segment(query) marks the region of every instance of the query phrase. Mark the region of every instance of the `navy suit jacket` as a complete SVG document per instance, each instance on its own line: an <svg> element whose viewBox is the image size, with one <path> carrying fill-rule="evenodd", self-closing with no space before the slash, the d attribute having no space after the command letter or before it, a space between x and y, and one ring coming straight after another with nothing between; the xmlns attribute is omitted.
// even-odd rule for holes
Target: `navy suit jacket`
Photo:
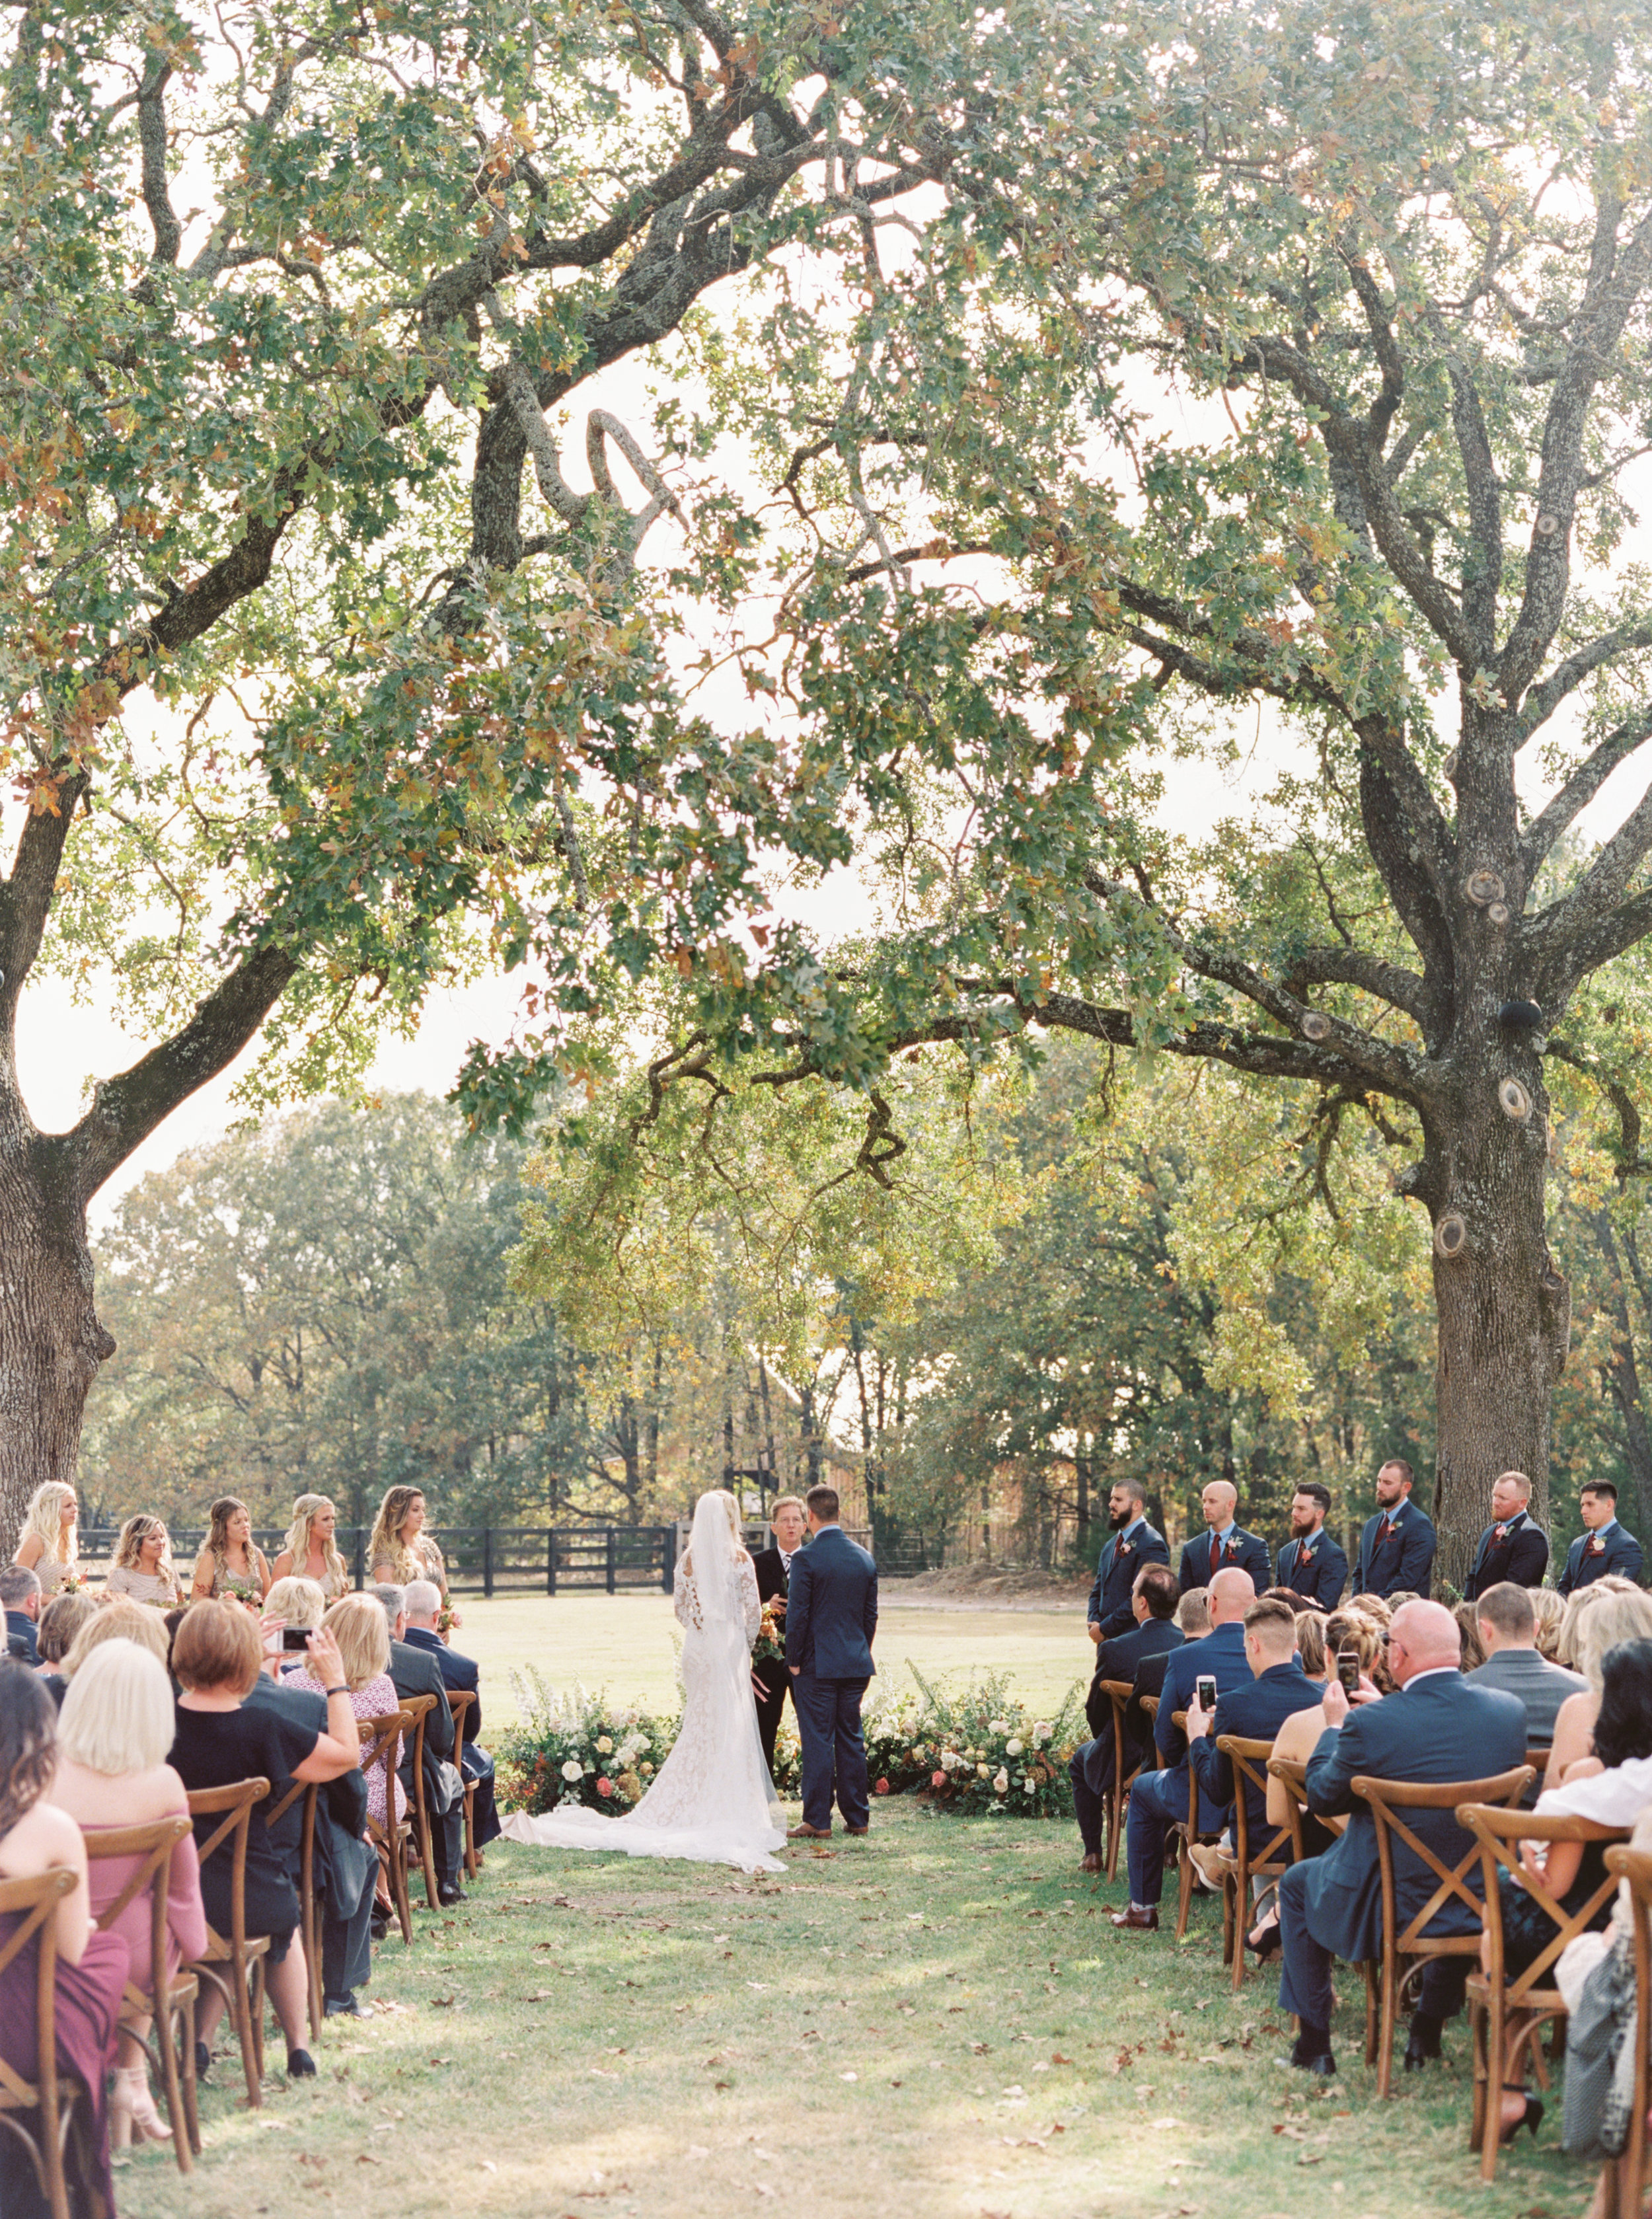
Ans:
<svg viewBox="0 0 1652 2219"><path fill-rule="evenodd" d="M1162 1769L1170 1775L1164 1791L1171 1811L1185 1810L1189 1775L1188 1747L1183 1731L1173 1723L1173 1713L1190 1707L1199 1676L1214 1675L1219 1697L1252 1683L1253 1676L1245 1651L1243 1625L1233 1619L1214 1629L1207 1637L1168 1653L1154 1735ZM1202 1799L1201 1822L1208 1831L1214 1831L1221 1821L1220 1806L1206 1806Z"/></svg>
<svg viewBox="0 0 1652 2219"><path fill-rule="evenodd" d="M878 1576L874 1558L835 1526L823 1526L792 1561L786 1627L786 1666L823 1679L864 1681L876 1673L871 1650L878 1618Z"/></svg>
<svg viewBox="0 0 1652 2219"><path fill-rule="evenodd" d="M1113 1534L1102 1550L1088 1607L1088 1622L1099 1625L1102 1640L1127 1632L1134 1625L1132 1589L1137 1575L1146 1563L1169 1564L1169 1548L1163 1536L1143 1519L1121 1552L1124 1534Z"/></svg>
<svg viewBox="0 0 1652 2219"><path fill-rule="evenodd" d="M406 1644L434 1656L446 1689L470 1692L477 1699L467 1710L463 1737L466 1743L481 1738L481 1710L479 1688L479 1667L475 1662L452 1650L432 1629L408 1627L405 1638Z"/></svg>
<svg viewBox="0 0 1652 2219"><path fill-rule="evenodd" d="M39 1663L35 1621L25 1613L9 1611L5 1613L8 1656L27 1663L32 1669Z"/></svg>
<svg viewBox="0 0 1652 2219"><path fill-rule="evenodd" d="M1099 1682L1104 1680L1129 1683L1133 1689L1139 1665L1145 1657L1164 1655L1183 1645L1184 1637L1174 1621L1150 1618L1130 1631L1099 1644L1087 1712L1096 1738L1082 1746L1085 1777L1095 1793L1111 1787L1113 1763L1113 1734L1110 1701L1098 1694ZM1127 1722L1125 1739L1126 1770L1133 1769L1148 1738L1143 1731L1132 1732Z"/></svg>
<svg viewBox="0 0 1652 2219"><path fill-rule="evenodd" d="M1133 1682L1139 1663L1146 1656L1173 1650L1184 1645L1184 1637L1174 1619L1162 1620L1150 1618L1128 1632L1101 1643L1096 1650L1095 1678Z"/></svg>
<svg viewBox="0 0 1652 2219"><path fill-rule="evenodd" d="M1588 1554L1588 1545L1594 1537L1586 1532L1572 1543L1564 1569L1557 1584L1560 1594L1570 1594L1574 1588L1588 1586L1610 1571L1639 1582L1643 1555L1638 1540L1617 1522L1604 1537L1605 1546L1601 1555Z"/></svg>
<svg viewBox="0 0 1652 2219"><path fill-rule="evenodd" d="M1225 1545L1220 1569L1237 1568L1250 1573L1257 1594L1261 1594L1271 1582L1270 1557L1264 1540L1236 1526ZM1178 1576L1182 1593L1208 1586L1211 1576L1211 1532L1208 1530L1183 1544Z"/></svg>
<svg viewBox="0 0 1652 2219"><path fill-rule="evenodd" d="M425 1748L427 1767L436 1761L450 1761L455 1757L452 1718L447 1704L444 1681L434 1661L416 1646L392 1639L388 1673L398 1695L404 1700L431 1693L438 1699L425 1719ZM402 1762L411 1768L411 1745L404 1743Z"/></svg>
<svg viewBox="0 0 1652 2219"><path fill-rule="evenodd" d="M1235 1775L1232 1758L1217 1749L1217 1737L1227 1735L1271 1743L1288 1717L1320 1704L1324 1688L1307 1679L1299 1657L1295 1656L1255 1676L1248 1685L1220 1694L1211 1732L1193 1744L1189 1757L1199 1779L1202 1797L1227 1808L1235 1802ZM1265 1793L1245 1783L1247 1826L1252 1853L1267 1839Z"/></svg>
<svg viewBox="0 0 1652 2219"><path fill-rule="evenodd" d="M1432 1569L1437 1548L1437 1531L1426 1515L1408 1499L1393 1514L1398 1529L1379 1545L1376 1536L1389 1514L1380 1512L1366 1521L1362 1535L1354 1582L1354 1593L1370 1593L1385 1599L1396 1591L1413 1591L1424 1599L1429 1595Z"/></svg>
<svg viewBox="0 0 1652 2219"><path fill-rule="evenodd" d="M1323 1946L1349 1964L1378 1957L1382 1949L1381 1880L1375 1821L1367 1803L1353 1796L1349 1782L1357 1775L1422 1783L1475 1781L1512 1770L1524 1762L1527 1734L1526 1710L1518 1700L1451 1671L1429 1675L1389 1697L1353 1708L1342 1729L1323 1734L1307 1767L1307 1803L1320 1816L1351 1813L1348 1829L1322 1855L1307 1862L1306 1911L1308 1931ZM1438 1883L1429 1869L1397 1835L1393 1839L1396 1909L1401 1925L1424 1907ZM1449 1810L1404 1812L1405 1824L1449 1867L1459 1862L1470 1840ZM1426 1930L1439 1936L1475 1932L1480 1921L1453 1895ZM1477 1861L1465 1877L1472 1893L1481 1892L1481 1868Z"/></svg>
<svg viewBox="0 0 1652 2219"><path fill-rule="evenodd" d="M1274 1583L1307 1597L1318 1608L1328 1613L1337 1607L1348 1581L1348 1563L1345 1551L1323 1527L1312 1541L1310 1562L1305 1565L1299 1563L1299 1544L1294 1538L1277 1553Z"/></svg>
<svg viewBox="0 0 1652 2219"><path fill-rule="evenodd" d="M1530 1589L1542 1585L1550 1557L1550 1537L1523 1512L1507 1523L1502 1542L1495 1541L1496 1526L1488 1526L1480 1538L1475 1562L1464 1589L1464 1600L1474 1601L1493 1586L1507 1581Z"/></svg>

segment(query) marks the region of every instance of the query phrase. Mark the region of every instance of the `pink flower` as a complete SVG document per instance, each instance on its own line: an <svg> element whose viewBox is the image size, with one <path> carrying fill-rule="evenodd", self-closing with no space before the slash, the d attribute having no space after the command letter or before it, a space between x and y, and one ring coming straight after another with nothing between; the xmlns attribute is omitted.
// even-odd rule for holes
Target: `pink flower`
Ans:
<svg viewBox="0 0 1652 2219"><path fill-rule="evenodd" d="M936 1788L941 1788L947 1785L947 1774L941 1770L935 1770L932 1775L932 1786Z"/></svg>
<svg viewBox="0 0 1652 2219"><path fill-rule="evenodd" d="M890 1791L890 1785L888 1778L885 1777L880 1779L876 1782L875 1792L879 1794L887 1794Z"/></svg>
<svg viewBox="0 0 1652 2219"><path fill-rule="evenodd" d="M612 1781L606 1777L599 1777L597 1781L597 1793L604 1798L611 1798L614 1792Z"/></svg>

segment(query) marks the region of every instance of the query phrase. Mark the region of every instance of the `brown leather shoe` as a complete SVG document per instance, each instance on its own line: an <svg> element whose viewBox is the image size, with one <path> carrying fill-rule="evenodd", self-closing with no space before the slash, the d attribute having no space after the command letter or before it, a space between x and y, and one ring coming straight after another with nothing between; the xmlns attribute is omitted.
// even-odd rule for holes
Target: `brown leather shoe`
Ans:
<svg viewBox="0 0 1652 2219"><path fill-rule="evenodd" d="M1103 1868L1103 1860L1099 1853L1089 1853L1082 1859L1079 1869L1087 1874L1099 1874Z"/></svg>
<svg viewBox="0 0 1652 2219"><path fill-rule="evenodd" d="M788 1830L787 1839L808 1838L819 1839L829 1838L830 1829L817 1829L804 1822Z"/></svg>
<svg viewBox="0 0 1652 2219"><path fill-rule="evenodd" d="M869 1827L863 1826L859 1828L850 1827L846 1827L846 1831L851 1837L864 1837L869 1833Z"/></svg>
<svg viewBox="0 0 1652 2219"><path fill-rule="evenodd" d="M1158 1931L1159 1922L1157 1907L1152 1905L1141 1911L1133 1905L1120 1912L1111 1914L1110 1922L1114 1928L1127 1930Z"/></svg>

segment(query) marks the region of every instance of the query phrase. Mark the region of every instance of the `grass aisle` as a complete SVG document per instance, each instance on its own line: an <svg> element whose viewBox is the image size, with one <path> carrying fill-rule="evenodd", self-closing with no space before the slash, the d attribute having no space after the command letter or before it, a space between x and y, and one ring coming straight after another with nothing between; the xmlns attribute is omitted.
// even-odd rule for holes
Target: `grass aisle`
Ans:
<svg viewBox="0 0 1652 2219"><path fill-rule="evenodd" d="M1116 1937L1104 1917L1120 1893L1083 1880L1066 1826L936 1817L895 1801L877 1804L868 1841L792 1855L786 1876L748 1880L717 1870L499 1845L458 1914L420 1915L412 1950L393 1939L376 1951L371 2019L330 2023L318 2047L319 2082L290 2088L276 2079L259 2114L233 2100L239 2074L220 2056L206 2102L206 2154L189 2181L152 2148L120 2175L122 2219L235 2219L341 2210L427 2219L485 2212L525 2219L692 2219L781 2207L830 2219L900 2213L916 2219L1195 2219L1195 2215L1417 2219L1468 2210L1491 2219L1562 2219L1586 2208L1591 2181L1559 2154L1553 2110L1540 2144L1505 2154L1495 2188L1482 2191L1469 2151L1466 2032L1448 2029L1448 2062L1380 2110L1356 2050L1361 2014L1351 1982L1337 2031L1344 2071L1322 2098L1270 2062L1285 2048L1269 1978L1233 1997L1220 1967L1219 1918L1208 1903L1180 1954L1164 1937Z"/></svg>

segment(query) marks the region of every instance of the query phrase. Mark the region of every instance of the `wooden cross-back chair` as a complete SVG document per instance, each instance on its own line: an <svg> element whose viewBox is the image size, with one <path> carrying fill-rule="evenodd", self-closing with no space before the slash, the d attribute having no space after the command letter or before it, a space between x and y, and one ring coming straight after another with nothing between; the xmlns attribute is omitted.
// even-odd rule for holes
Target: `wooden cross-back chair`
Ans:
<svg viewBox="0 0 1652 2219"><path fill-rule="evenodd" d="M466 1874L474 1879L479 1868L479 1859L475 1844L475 1781L463 1774L463 1754L467 1737L466 1721L469 1712L478 1699L473 1690L449 1689L447 1699L455 1729L455 1765L459 1768L463 1783L463 1860Z"/></svg>
<svg viewBox="0 0 1652 2219"><path fill-rule="evenodd" d="M1190 1853L1192 1843L1219 1841L1220 1834L1202 1832L1199 1826L1200 1793L1197 1775L1189 1760L1189 1806L1187 1818L1172 1822L1171 1831L1177 1843L1178 1901L1175 1937L1179 1943L1185 1936L1195 1884L1195 1868ZM1172 1712L1172 1721L1182 1731L1185 1740L1188 1713L1184 1709Z"/></svg>
<svg viewBox="0 0 1652 2219"><path fill-rule="evenodd" d="M1235 1784L1234 1870L1223 1875L1224 1949L1231 1954L1233 1986L1237 1992L1245 1978L1245 1921L1251 1916L1251 1889L1252 1880L1265 1880L1273 1888L1300 1851L1301 1821L1276 1827L1264 1824L1260 1841L1251 1841L1245 1791L1247 1783L1265 1799L1272 1743L1232 1735L1219 1736L1216 1746L1232 1762Z"/></svg>
<svg viewBox="0 0 1652 2219"><path fill-rule="evenodd" d="M55 1985L57 1962L56 1917L59 1905L78 1885L75 1872L55 1867L41 1874L0 1882L0 1916L16 1916L18 1925L0 1943L0 1973L33 1942L37 1947L35 2005L37 2033L35 2076L31 2082L0 2059L0 2126L16 2137L28 2153L42 2193L54 2219L72 2219L65 2180L65 2154L78 2089L73 2083L59 2086L56 2054ZM25 2120L31 2112L36 2120L33 2130Z"/></svg>
<svg viewBox="0 0 1652 2219"><path fill-rule="evenodd" d="M1516 1807L1531 1779L1531 1769L1524 1764L1499 1775L1459 1783L1417 1783L1358 1775L1351 1781L1351 1792L1370 1808L1375 1825L1381 1880L1382 1953L1378 1976L1380 2017L1376 2062L1379 2097L1386 2098L1391 2092L1394 2036L1403 1992L1434 1960L1461 1956L1478 1961L1484 1906L1469 1881L1481 1855L1475 1836L1463 1831L1463 1849L1455 1863L1446 1864L1418 1834L1401 1813L1429 1811L1456 1813L1458 1806L1471 1803ZM1397 1836L1425 1867L1435 1883L1421 1908L1400 1927L1397 1914L1393 1838ZM1454 1901L1472 1911L1476 1924L1473 1933L1430 1936L1425 1931L1444 1908Z"/></svg>
<svg viewBox="0 0 1652 2219"><path fill-rule="evenodd" d="M413 1846L420 1862L428 1909L433 1911L438 1908L438 1888L434 1861L431 1812L428 1806L423 1759L427 1722L438 1700L433 1693L401 1699L401 1709L412 1722L412 1788L410 1805Z"/></svg>
<svg viewBox="0 0 1652 2219"><path fill-rule="evenodd" d="M1145 1768L1145 1760L1126 1775L1124 1752L1126 1710L1133 1690L1132 1681L1107 1679L1097 1683L1110 1704L1113 1731L1113 1761L1110 1783L1102 1792L1102 1817L1106 1839L1105 1869L1109 1883L1116 1878L1120 1843L1124 1830L1129 1789Z"/></svg>
<svg viewBox="0 0 1652 2219"><path fill-rule="evenodd" d="M146 1892L150 1907L150 1972L147 1987L127 1979L119 2021L122 2029L139 2040L160 2077L179 2171L192 2171L192 2151L200 2148L196 2077L195 2028L199 1977L181 1969L169 1979L167 1908L172 1854L192 1829L189 1816L179 1814L124 1828L83 1829L89 1862L127 1856L141 1859L117 1896L97 1916L98 1930L108 1931L133 1902ZM182 2036L174 2036L175 2023L182 2021Z"/></svg>
<svg viewBox="0 0 1652 2219"><path fill-rule="evenodd" d="M1652 2101L1652 1855L1629 1847L1611 1847L1605 1852L1605 1867L1613 1881L1623 1881L1630 1893L1636 1986L1636 2022L1627 2038L1636 2042L1633 2094L1624 2147L1619 2157L1607 2161L1599 2179L1602 2219L1641 2219L1649 2181L1648 2111Z"/></svg>
<svg viewBox="0 0 1652 2219"><path fill-rule="evenodd" d="M245 1931L245 1881L248 1829L253 1808L269 1795L271 1783L261 1777L210 1789L190 1791L188 1799L191 1818L216 1817L220 1822L198 1847L201 1864L227 1846L232 1860L232 1921L230 1936L222 1937L208 1924L208 1950L185 1969L224 1995L239 2042L249 2105L261 2108L264 2060L264 1961L270 1943L268 1936L249 1937Z"/></svg>
<svg viewBox="0 0 1652 2219"><path fill-rule="evenodd" d="M395 1798L401 1738L413 1731L413 1719L408 1710L401 1708L357 1721L363 1747L362 1770L370 1778L376 1767L383 1768L385 1818L379 1820L370 1812L366 1821L369 1837L385 1859L388 1886L404 1943L410 1946L413 1934L407 1874L407 1853L411 1837L411 1822L406 1815L397 1818Z"/></svg>
<svg viewBox="0 0 1652 2219"><path fill-rule="evenodd" d="M1528 1893L1556 1923L1556 1933L1529 1967L1516 1975L1507 1970L1498 1878L1499 1867L1518 1862L1521 1843L1624 1843L1630 1830L1604 1826L1574 1816L1541 1817L1531 1812L1465 1804L1455 1815L1478 1843L1486 1892L1485 1924L1490 1967L1470 1975L1467 1994L1474 2039L1474 2101L1470 2141L1481 2145L1482 2179L1489 2182L1495 2178L1500 2127L1500 2092L1506 2071L1506 2042L1512 2028L1512 2048L1506 2063L1517 2068L1523 2050L1531 2054L1535 2070L1542 2071L1536 2040L1545 2022L1563 2021L1568 2008L1552 1975L1566 1944L1593 1925L1616 1893L1617 1879L1606 1873L1576 1911L1568 1911L1545 1886L1523 1874Z"/></svg>
<svg viewBox="0 0 1652 2219"><path fill-rule="evenodd" d="M301 1799L300 1900L301 1936L306 1961L307 2015L312 2038L319 2035L323 2023L323 1999L320 1955L320 1919L314 1880L314 1843L320 1784L294 1781L265 1816L266 1831L273 1831L278 1821Z"/></svg>
<svg viewBox="0 0 1652 2219"><path fill-rule="evenodd" d="M1283 1787L1287 1800L1287 1824L1290 1840L1292 1862L1301 1862L1307 1855L1305 1821L1308 1812L1305 1762L1270 1756L1266 1770ZM1364 2036L1365 2060L1368 2068L1376 2067L1379 2020L1378 1966L1367 1960L1361 1967L1364 1978L1366 2013ZM1320 1824L1338 1830L1345 1827L1345 1818L1318 1819Z"/></svg>

